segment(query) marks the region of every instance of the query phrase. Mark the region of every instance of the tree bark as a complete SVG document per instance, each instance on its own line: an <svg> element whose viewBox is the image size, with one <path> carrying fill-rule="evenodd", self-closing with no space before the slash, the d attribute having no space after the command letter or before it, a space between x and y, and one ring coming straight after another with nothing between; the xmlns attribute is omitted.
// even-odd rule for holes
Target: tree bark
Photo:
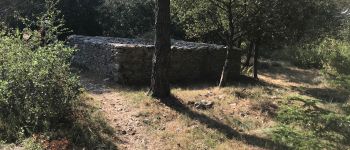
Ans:
<svg viewBox="0 0 350 150"><path fill-rule="evenodd" d="M251 58L252 56L253 51L255 51L255 43L253 42L252 41L249 47L246 60L243 66L243 69L241 70L243 70L249 67Z"/></svg>
<svg viewBox="0 0 350 150"><path fill-rule="evenodd" d="M232 60L234 57L233 48L232 46L228 46L228 48L225 62L223 68L220 80L219 87L221 87L225 86L225 85L227 81L227 77L229 73L229 68L230 70Z"/></svg>
<svg viewBox="0 0 350 150"><path fill-rule="evenodd" d="M168 78L170 63L171 40L170 39L170 0L157 0L156 5L156 17L155 26L156 30L155 41L155 50L152 62L153 63L151 81L150 91L149 93L152 97L157 98L165 98L170 96L170 87Z"/></svg>
<svg viewBox="0 0 350 150"><path fill-rule="evenodd" d="M231 0L229 4L227 7L227 18L229 21L229 32L228 36L226 40L226 42L228 46L226 58L223 68L220 80L219 87L219 88L225 86L225 85L227 81L227 77L229 73L229 68L230 70L232 60L234 57L234 51L233 53L234 48L233 47L234 39L233 37L235 33L235 29L233 19L233 15L232 8L231 6L232 2Z"/></svg>
<svg viewBox="0 0 350 150"><path fill-rule="evenodd" d="M259 56L259 42L255 42L255 46L254 50L255 48L254 61L254 77L255 79L259 79L258 76L258 72L259 60L258 62Z"/></svg>

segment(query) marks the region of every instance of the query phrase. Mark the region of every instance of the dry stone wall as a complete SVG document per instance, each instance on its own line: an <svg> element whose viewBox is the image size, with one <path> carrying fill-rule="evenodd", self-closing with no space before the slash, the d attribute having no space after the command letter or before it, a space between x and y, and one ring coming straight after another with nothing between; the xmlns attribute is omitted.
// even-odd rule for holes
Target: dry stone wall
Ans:
<svg viewBox="0 0 350 150"><path fill-rule="evenodd" d="M94 37L73 35L69 37L68 41L70 45L75 46L78 50L73 58L73 64L76 66L112 79L118 83L127 84L145 84L149 82L151 74L153 51L154 53L154 45L150 42L138 39L113 38L111 37ZM209 80L216 81L219 79L223 65L225 61L226 51L226 47L219 45L178 41L173 40L172 43L170 77L171 82L184 82L200 80ZM233 79L239 76L240 72L240 61L241 57L240 52L237 51L236 58L234 64L230 69L229 77Z"/></svg>

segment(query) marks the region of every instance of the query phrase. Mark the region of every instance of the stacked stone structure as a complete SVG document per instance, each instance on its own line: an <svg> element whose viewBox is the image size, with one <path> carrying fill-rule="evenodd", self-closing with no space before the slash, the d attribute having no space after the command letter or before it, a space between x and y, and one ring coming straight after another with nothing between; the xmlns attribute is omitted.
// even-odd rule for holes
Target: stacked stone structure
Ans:
<svg viewBox="0 0 350 150"><path fill-rule="evenodd" d="M108 77L121 84L145 84L149 82L151 74L153 51L154 53L154 46L152 42L139 39L133 39L106 37L95 37L74 35L69 37L68 41L70 45L75 46L78 50L73 58L73 64L79 67L106 77ZM226 47L221 45L208 44L202 43L197 43L173 40L172 45L170 75L171 82L185 82L201 80L205 80L218 81L220 76L223 65L225 61L226 53ZM240 64L241 56L239 50L237 52L235 61L230 69L229 78L234 79L240 75Z"/></svg>

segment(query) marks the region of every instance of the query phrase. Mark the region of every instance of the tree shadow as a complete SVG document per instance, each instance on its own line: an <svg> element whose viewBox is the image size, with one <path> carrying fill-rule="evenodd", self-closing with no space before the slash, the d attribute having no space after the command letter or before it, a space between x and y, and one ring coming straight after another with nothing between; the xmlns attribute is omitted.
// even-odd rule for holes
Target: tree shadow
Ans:
<svg viewBox="0 0 350 150"><path fill-rule="evenodd" d="M70 147L73 149L104 149L115 150L119 148L114 144L117 142L124 142L118 138L114 129L110 126L108 124L101 114L99 113L99 109L94 106L87 104L83 102L79 102L74 109L74 112L71 119L67 122L63 123L63 125L59 128L58 132L55 132L56 139L59 139L63 137L68 139L70 142Z"/></svg>
<svg viewBox="0 0 350 150"><path fill-rule="evenodd" d="M198 121L209 128L214 129L225 135L229 139L235 139L243 142L249 145L265 148L272 149L291 149L291 147L275 142L271 140L259 137L238 132L230 126L223 123L200 113L194 111L190 108L184 104L182 100L174 96L166 99L162 99L161 102L171 109L184 115L194 120ZM138 91L143 91L149 87L145 86L134 86L120 85L113 83L105 82L105 84L100 84L103 82L102 79L87 77L87 79L85 75L85 80L90 80L84 83L93 83L90 85L86 85L89 89L89 91L95 94L102 94L108 92L108 89L112 89L125 92L126 91L131 91L129 92ZM245 76L241 76L236 80L232 80L228 82L227 87L234 87L249 88L253 86L266 86L280 88L282 87L249 77ZM190 82L192 83L186 83L176 84L172 87L178 88L182 88L192 90L197 90L208 89L217 87L217 84L212 82L200 82L196 83Z"/></svg>
<svg viewBox="0 0 350 150"><path fill-rule="evenodd" d="M281 79L292 82L300 84L306 84L304 83L311 85L317 85L321 83L321 80L319 79L320 75L317 70L305 70L297 68L291 67L286 67L281 66L277 67L270 67L266 69L266 68L261 70L261 73L265 76L275 79Z"/></svg>
<svg viewBox="0 0 350 150"><path fill-rule="evenodd" d="M261 86L277 88L284 88L279 86L265 82L261 80L254 79L253 77L245 76L246 75L243 75L235 77L235 79L228 80L227 84L222 88L229 87L248 88L257 86ZM191 90L199 90L218 87L218 83L217 83L210 81L203 81L199 82L193 82L181 83L173 84L173 86L171 87L178 88L179 88Z"/></svg>
<svg viewBox="0 0 350 150"><path fill-rule="evenodd" d="M297 91L303 94L303 95L307 95L313 97L322 101L322 102L329 103L345 103L349 101L350 99L350 92L345 90L333 88L315 88L297 87L292 87L292 89Z"/></svg>
<svg viewBox="0 0 350 150"><path fill-rule="evenodd" d="M234 80L232 80L226 85L229 86L241 87L250 86L267 86L277 88L284 88L277 85L266 82L262 80L256 79L255 78L243 75L242 75L238 77Z"/></svg>
<svg viewBox="0 0 350 150"><path fill-rule="evenodd" d="M203 114L193 111L188 107L182 103L180 99L174 96L170 96L172 97L161 99L161 102L171 109L188 117L193 120L199 121L201 124L205 125L209 128L214 129L220 132L226 136L227 138L232 139L238 140L250 145L259 147L263 148L274 149L291 149L291 147L278 143L275 142L271 140L259 137L238 132L228 125L213 119Z"/></svg>
<svg viewBox="0 0 350 150"><path fill-rule="evenodd" d="M149 88L149 85L141 85L143 84L135 85L117 84L117 83L111 80L106 80L102 77L94 73L87 73L83 74L80 74L81 80L81 82L86 90L94 94L101 94L110 92L110 89L118 89L124 91L137 91L144 90ZM263 86L276 88L285 89L284 87L281 87L277 85L268 83L261 80L258 80L248 76L242 75L241 75L227 81L227 85L223 87L229 87L248 88L258 86ZM195 80L197 81L180 82L176 83L172 83L171 85L172 89L177 88L189 90L199 90L217 88L219 83L212 80Z"/></svg>

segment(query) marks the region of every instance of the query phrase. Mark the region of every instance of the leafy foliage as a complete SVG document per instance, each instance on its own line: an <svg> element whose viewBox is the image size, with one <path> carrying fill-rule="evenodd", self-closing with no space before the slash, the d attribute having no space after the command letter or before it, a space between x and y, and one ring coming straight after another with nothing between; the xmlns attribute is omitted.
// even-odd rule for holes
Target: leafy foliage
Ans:
<svg viewBox="0 0 350 150"><path fill-rule="evenodd" d="M18 17L26 18L29 20L36 20L38 15L39 16L47 11L46 6L49 3L56 3L57 7L65 21L65 27L71 29L75 34L90 35L103 35L108 36L131 37L141 36L153 30L154 20L154 2L151 0L142 1L144 0L82 0L84 1L76 0L53 0L55 1L47 0L5 0L0 2L0 21L11 27L18 28L22 28L26 27ZM69 34L65 34L66 37Z"/></svg>
<svg viewBox="0 0 350 150"><path fill-rule="evenodd" d="M313 67L318 68L323 68L330 72L336 72L342 74L350 74L348 67L350 64L350 42L333 39L327 38L322 41L318 43L314 44L307 44L295 49L289 51L288 54L293 56L289 59L298 66L303 67L309 68Z"/></svg>
<svg viewBox="0 0 350 150"><path fill-rule="evenodd" d="M202 1L198 0L192 1L178 0L174 0L172 4L173 14L179 18L180 24L183 24L187 36L191 38L195 38L202 41L209 41L217 42L221 40L220 34L224 35L229 33L229 22L228 17L230 12L234 19L235 34L242 32L245 33L243 37L249 40L260 38L265 45L279 44L283 43L312 40L337 30L341 23L342 16L338 16L341 9L338 5L338 1L334 0L330 1L323 0L319 1L287 1L275 0L269 1L261 0L257 1L253 0L220 0L216 1L208 0ZM333 20L326 22L323 20ZM214 39L219 37L220 40Z"/></svg>
<svg viewBox="0 0 350 150"><path fill-rule="evenodd" d="M72 107L80 92L80 87L76 76L70 72L70 68L69 61L74 51L75 50L64 45L64 42L57 41L57 35L61 30L60 21L56 26L57 21L55 9L52 8L53 12L49 11L46 15L40 16L33 24L39 26L30 26L21 31L19 29L15 30L2 31L0 35L0 129L0 137L10 140L15 140L32 133L46 131L56 126L61 122L68 119L72 111ZM46 34L42 34L42 31L35 30L35 27L41 28L46 27Z"/></svg>
<svg viewBox="0 0 350 150"><path fill-rule="evenodd" d="M126 1L122 0L106 0L98 9L100 17L99 18L100 25L102 28L103 35L111 36L126 37L134 37L141 36L148 32L153 31L154 17L154 12L153 10L155 5L153 0L130 0Z"/></svg>
<svg viewBox="0 0 350 150"><path fill-rule="evenodd" d="M61 42L49 45L33 50L17 36L2 36L0 42L0 52L1 56L0 63L0 70L1 74L0 81L0 90L1 122L5 124L5 128L6 132L1 132L1 136L11 136L21 131L25 134L40 131L47 130L54 125L67 117L71 111L71 107L75 100L79 92L79 88L77 79L74 75L70 73L69 65L67 61L72 53L72 49L68 48Z"/></svg>
<svg viewBox="0 0 350 150"><path fill-rule="evenodd" d="M70 29L74 31L72 32L76 34L87 35L101 35L102 31L102 27L100 26L99 19L100 12L98 11L98 7L102 5L104 1L105 0L59 0L58 5L59 10L61 11L66 21L65 26ZM41 0L36 0L39 1Z"/></svg>

